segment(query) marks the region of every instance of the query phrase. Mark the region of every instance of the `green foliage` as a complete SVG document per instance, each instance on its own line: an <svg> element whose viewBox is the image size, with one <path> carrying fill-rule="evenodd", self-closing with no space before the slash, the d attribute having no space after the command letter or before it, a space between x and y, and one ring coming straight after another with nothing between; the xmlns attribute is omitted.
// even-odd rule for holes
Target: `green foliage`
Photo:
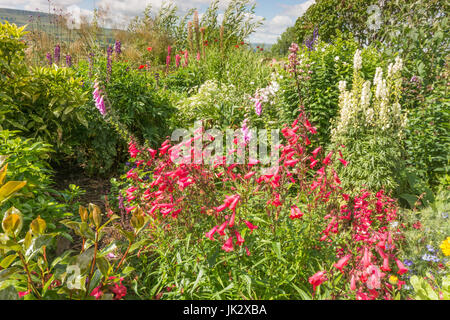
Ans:
<svg viewBox="0 0 450 320"><path fill-rule="evenodd" d="M450 280L448 276L444 277L442 280L442 285L441 289L437 284L430 285L430 281L425 280L424 278L420 278L415 275L411 277L410 281L414 289L415 293L415 300L450 300Z"/></svg>
<svg viewBox="0 0 450 320"><path fill-rule="evenodd" d="M288 50L291 44L298 41L297 40L297 39L294 26L290 27L288 27L285 32L283 32L277 40L277 44L276 42L271 48L271 52L274 56L279 57L284 56L288 54Z"/></svg>
<svg viewBox="0 0 450 320"><path fill-rule="evenodd" d="M81 250L78 254L72 250L67 251L50 261L47 248L51 246L59 233L45 233L47 226L46 222L38 216L31 222L30 227L23 238L21 236L22 216L19 210L12 207L6 212L2 221L2 228L5 233L0 234L0 295L6 295L10 299L19 299L19 292L26 300L45 299L103 299L107 300L120 299L126 295L127 289L122 285L123 277L127 276L132 269L124 268L126 256L129 252L134 239L139 233L145 223L143 216L136 213L133 217L139 216L140 223L134 224L136 228L129 232L131 236L127 250L117 264L109 258L108 254L119 251L119 247L114 243L102 248L98 245L104 234L103 229L119 217L112 215L103 225L101 211L96 205L90 204L88 209L80 207L81 222L69 220L61 221L64 225L73 230L82 238L83 242ZM122 228L116 224L115 228Z"/></svg>
<svg viewBox="0 0 450 320"><path fill-rule="evenodd" d="M329 42L340 32L347 37L351 32L361 45L367 42L367 36L371 34L367 31L369 17L373 14L367 9L371 5L378 4L378 0L352 0L346 1L324 0L316 0L306 11L303 15L298 18L295 25L295 29L298 43L302 43L307 39L312 36L314 29L317 28L322 41Z"/></svg>

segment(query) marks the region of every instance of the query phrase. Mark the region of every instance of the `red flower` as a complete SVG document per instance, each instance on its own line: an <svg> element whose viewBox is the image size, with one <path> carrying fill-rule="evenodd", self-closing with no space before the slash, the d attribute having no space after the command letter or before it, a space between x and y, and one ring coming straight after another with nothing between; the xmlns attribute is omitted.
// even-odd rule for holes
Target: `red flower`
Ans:
<svg viewBox="0 0 450 320"><path fill-rule="evenodd" d="M152 47L148 47L147 50L147 51L151 52L152 51Z"/></svg>
<svg viewBox="0 0 450 320"><path fill-rule="evenodd" d="M238 231L235 231L236 239L237 239L236 242L237 245L241 246L244 242L245 241L239 233Z"/></svg>
<svg viewBox="0 0 450 320"><path fill-rule="evenodd" d="M327 280L325 276L325 272L327 271L319 271L308 279L309 283L313 285L313 291L315 291L317 286L321 285L321 284Z"/></svg>
<svg viewBox="0 0 450 320"><path fill-rule="evenodd" d="M230 236L227 241L226 241L222 247L223 250L227 252L233 251L234 250L233 245L233 241L232 236Z"/></svg>
<svg viewBox="0 0 450 320"><path fill-rule="evenodd" d="M348 263L348 262L351 257L351 255L349 254L340 259L336 264L334 264L335 267L342 272L343 267L345 267Z"/></svg>
<svg viewBox="0 0 450 320"><path fill-rule="evenodd" d="M302 217L303 215L303 214L297 206L293 205L292 207L291 205L291 212L289 218L293 220L294 219L298 219Z"/></svg>
<svg viewBox="0 0 450 320"><path fill-rule="evenodd" d="M97 286L99 287L94 288L91 293L90 295L95 297L97 300L101 298L103 296L103 292L100 290L101 286Z"/></svg>
<svg viewBox="0 0 450 320"><path fill-rule="evenodd" d="M401 275L408 272L409 271L403 264L399 259L396 259L396 262L399 269L397 273L400 275Z"/></svg>
<svg viewBox="0 0 450 320"><path fill-rule="evenodd" d="M341 158L337 159L344 165L345 168L348 164L349 163L345 160Z"/></svg>
<svg viewBox="0 0 450 320"><path fill-rule="evenodd" d="M253 230L258 228L259 227L254 225L248 221L244 220L244 222L251 231L250 232L251 234Z"/></svg>
<svg viewBox="0 0 450 320"><path fill-rule="evenodd" d="M214 234L217 230L218 226L214 226L216 227L213 227L210 231L205 234L205 236L211 240L214 240L213 236Z"/></svg>
<svg viewBox="0 0 450 320"><path fill-rule="evenodd" d="M147 65L141 65L137 68L140 69L142 69L147 67Z"/></svg>
<svg viewBox="0 0 450 320"><path fill-rule="evenodd" d="M115 294L114 299L115 300L119 300L127 294L127 290L126 287L121 284L119 286L116 282L116 284L114 284L114 287L110 287L110 290Z"/></svg>
<svg viewBox="0 0 450 320"><path fill-rule="evenodd" d="M235 48L239 48L239 45L235 45Z"/></svg>
<svg viewBox="0 0 450 320"><path fill-rule="evenodd" d="M319 147L315 149L312 153L314 157L315 158L320 151L321 151L322 147Z"/></svg>

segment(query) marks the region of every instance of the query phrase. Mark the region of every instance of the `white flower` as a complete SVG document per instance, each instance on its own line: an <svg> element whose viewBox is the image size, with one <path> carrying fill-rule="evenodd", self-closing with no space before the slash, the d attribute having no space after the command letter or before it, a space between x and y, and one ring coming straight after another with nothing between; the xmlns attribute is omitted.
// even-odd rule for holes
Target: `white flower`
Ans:
<svg viewBox="0 0 450 320"><path fill-rule="evenodd" d="M339 61L339 56L336 56L334 59L336 62Z"/></svg>
<svg viewBox="0 0 450 320"><path fill-rule="evenodd" d="M344 79L343 81L339 81L338 87L340 92L342 92L346 90L346 82Z"/></svg>
<svg viewBox="0 0 450 320"><path fill-rule="evenodd" d="M360 70L362 66L362 62L361 51L360 49L357 49L355 53L353 63L354 61L354 70L356 70L356 71Z"/></svg>

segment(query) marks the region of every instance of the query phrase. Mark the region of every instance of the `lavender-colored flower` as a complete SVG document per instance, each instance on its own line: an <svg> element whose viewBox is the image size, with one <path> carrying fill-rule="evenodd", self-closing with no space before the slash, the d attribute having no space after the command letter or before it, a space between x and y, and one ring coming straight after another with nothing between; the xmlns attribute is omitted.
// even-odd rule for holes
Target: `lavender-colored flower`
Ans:
<svg viewBox="0 0 450 320"><path fill-rule="evenodd" d="M115 51L117 55L120 55L121 51L121 42L118 40L116 40L115 45Z"/></svg>
<svg viewBox="0 0 450 320"><path fill-rule="evenodd" d="M46 59L48 60L48 64L51 65L52 65L53 61L52 60L52 55L49 53L46 54Z"/></svg>
<svg viewBox="0 0 450 320"><path fill-rule="evenodd" d="M306 47L307 47L309 51L313 51L314 50L314 46L316 41L318 37L318 30L316 27L313 32L313 34L311 38L305 40L304 43Z"/></svg>
<svg viewBox="0 0 450 320"><path fill-rule="evenodd" d="M434 246L429 245L425 246L427 247L428 251L434 253L435 251L436 250L432 247Z"/></svg>
<svg viewBox="0 0 450 320"><path fill-rule="evenodd" d="M440 260L440 259L433 255L428 254L425 254L422 256L422 260L426 261L439 262Z"/></svg>
<svg viewBox="0 0 450 320"><path fill-rule="evenodd" d="M66 55L65 60L66 58L66 65L67 67L71 67L72 65L72 59L70 55Z"/></svg>
<svg viewBox="0 0 450 320"><path fill-rule="evenodd" d="M430 254L425 254L422 256L422 260L427 261L431 261L432 257Z"/></svg>
<svg viewBox="0 0 450 320"><path fill-rule="evenodd" d="M448 217L448 213L446 212L442 212L442 214L441 214L444 219L447 219Z"/></svg>
<svg viewBox="0 0 450 320"><path fill-rule="evenodd" d="M57 44L54 49L54 59L56 64L59 64L60 60L60 46L61 45Z"/></svg>
<svg viewBox="0 0 450 320"><path fill-rule="evenodd" d="M410 267L414 264L411 260L407 259L405 259L403 263L405 264L403 265Z"/></svg>

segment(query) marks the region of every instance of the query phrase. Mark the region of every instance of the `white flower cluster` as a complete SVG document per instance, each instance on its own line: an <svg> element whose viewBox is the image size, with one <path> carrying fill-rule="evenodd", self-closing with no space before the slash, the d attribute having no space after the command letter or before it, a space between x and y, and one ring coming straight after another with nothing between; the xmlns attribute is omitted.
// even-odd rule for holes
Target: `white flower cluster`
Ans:
<svg viewBox="0 0 450 320"><path fill-rule="evenodd" d="M333 135L338 135L345 134L349 128L360 128L364 130L371 128L379 129L382 133L387 130L394 130L400 137L406 124L406 116L402 111L399 103L401 88L400 74L402 66L402 61L398 56L394 62L389 65L387 78L383 78L383 71L381 67L376 68L375 74L372 88L370 81L364 81L358 72L354 73L353 83L351 92L346 89L347 85L345 81L340 81L338 85L340 92L340 115L336 125L332 131ZM354 57L354 65L356 71L361 67L362 63L360 50L357 50Z"/></svg>
<svg viewBox="0 0 450 320"><path fill-rule="evenodd" d="M362 66L362 62L361 51L360 49L357 49L355 53L353 62L354 64L354 70L356 71L360 70Z"/></svg>
<svg viewBox="0 0 450 320"><path fill-rule="evenodd" d="M207 80L200 86L198 88L196 93L187 98L180 100L177 106L182 116L190 120L195 120L207 118L212 115L217 114L215 109L219 104L236 105L240 104L239 98L234 85L220 84L214 80Z"/></svg>
<svg viewBox="0 0 450 320"><path fill-rule="evenodd" d="M255 103L255 109L262 108L262 103L268 103L273 106L276 102L276 97L277 93L280 89L280 86L277 80L283 77L275 73L271 73L271 81L268 86L264 88L260 88L256 89L255 94L249 99ZM260 110L255 110L259 116L261 114Z"/></svg>

